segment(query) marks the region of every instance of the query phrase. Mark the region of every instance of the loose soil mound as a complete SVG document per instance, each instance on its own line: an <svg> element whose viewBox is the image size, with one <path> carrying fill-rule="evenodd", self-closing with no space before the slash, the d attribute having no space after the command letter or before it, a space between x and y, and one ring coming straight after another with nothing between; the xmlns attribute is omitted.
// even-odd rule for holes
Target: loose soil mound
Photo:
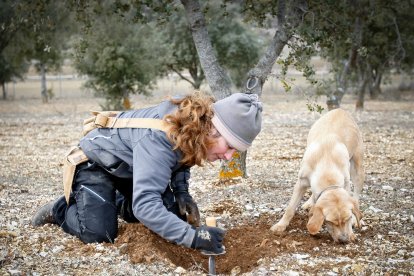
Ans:
<svg viewBox="0 0 414 276"><path fill-rule="evenodd" d="M272 220L267 216L262 216L256 221L227 230L224 244L226 248L226 255L216 256L216 269L218 273L245 272L251 271L259 265L261 259L275 257L281 253L288 253L304 255L324 256L336 255L351 258L357 257L362 254L357 247L351 249L344 252L345 245L334 243L327 232L323 232L314 236L309 235L306 231L307 215L299 213L292 220L287 232L280 234L273 233L270 229ZM197 251L172 244L159 237L141 224L135 223L133 224L125 224L120 227L120 235L115 244L123 252L129 255L130 261L134 263L153 262L157 260L164 260L189 270L200 270L208 271L208 257L204 256ZM365 231L359 235L359 241L377 234L387 232L387 229L379 229L379 231ZM322 268L319 266L312 269L306 269L310 273L316 273ZM325 247L323 251L318 250L321 246Z"/></svg>

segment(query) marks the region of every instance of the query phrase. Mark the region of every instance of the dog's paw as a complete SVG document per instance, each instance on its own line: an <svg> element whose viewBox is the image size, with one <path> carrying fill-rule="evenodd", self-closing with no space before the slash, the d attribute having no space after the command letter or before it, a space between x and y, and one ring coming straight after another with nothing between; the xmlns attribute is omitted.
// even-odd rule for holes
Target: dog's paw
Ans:
<svg viewBox="0 0 414 276"><path fill-rule="evenodd" d="M361 219L360 222L360 227L358 225L356 218L353 218L353 227L358 228L361 228L367 224L364 222L365 221Z"/></svg>
<svg viewBox="0 0 414 276"><path fill-rule="evenodd" d="M352 217L352 224L354 228L361 228L367 224L361 219L359 222L360 223L358 226L358 222L357 219L353 214Z"/></svg>
<svg viewBox="0 0 414 276"><path fill-rule="evenodd" d="M287 226L287 225L284 224L279 222L279 223L273 225L270 229L271 231L276 232L284 232L286 230Z"/></svg>

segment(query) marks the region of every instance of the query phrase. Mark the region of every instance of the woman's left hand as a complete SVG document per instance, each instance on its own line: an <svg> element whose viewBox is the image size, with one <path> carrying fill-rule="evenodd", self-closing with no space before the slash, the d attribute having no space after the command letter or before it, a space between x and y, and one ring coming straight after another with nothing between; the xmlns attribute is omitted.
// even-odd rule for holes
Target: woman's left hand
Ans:
<svg viewBox="0 0 414 276"><path fill-rule="evenodd" d="M186 215L188 223L196 227L200 226L200 215L199 210L197 205L190 194L188 192L182 191L174 193L177 202L179 207L180 213L182 216Z"/></svg>

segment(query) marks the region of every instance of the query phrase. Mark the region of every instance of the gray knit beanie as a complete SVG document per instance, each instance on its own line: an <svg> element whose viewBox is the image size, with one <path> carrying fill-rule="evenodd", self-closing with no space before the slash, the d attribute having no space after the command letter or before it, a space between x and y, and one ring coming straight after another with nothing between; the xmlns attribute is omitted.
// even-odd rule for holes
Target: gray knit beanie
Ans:
<svg viewBox="0 0 414 276"><path fill-rule="evenodd" d="M214 115L212 119L213 125L232 147L240 151L246 151L251 145L256 136L258 135L261 129L261 120L262 104L259 100L257 94L234 93L230 96L218 101L213 104Z"/></svg>

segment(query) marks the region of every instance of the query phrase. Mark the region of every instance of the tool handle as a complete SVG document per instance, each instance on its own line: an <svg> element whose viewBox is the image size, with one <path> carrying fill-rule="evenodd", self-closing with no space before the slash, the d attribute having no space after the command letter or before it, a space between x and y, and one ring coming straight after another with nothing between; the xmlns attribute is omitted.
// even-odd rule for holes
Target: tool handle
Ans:
<svg viewBox="0 0 414 276"><path fill-rule="evenodd" d="M217 223L216 225L216 218L214 217L207 217L206 220L206 225L212 227L216 227Z"/></svg>

